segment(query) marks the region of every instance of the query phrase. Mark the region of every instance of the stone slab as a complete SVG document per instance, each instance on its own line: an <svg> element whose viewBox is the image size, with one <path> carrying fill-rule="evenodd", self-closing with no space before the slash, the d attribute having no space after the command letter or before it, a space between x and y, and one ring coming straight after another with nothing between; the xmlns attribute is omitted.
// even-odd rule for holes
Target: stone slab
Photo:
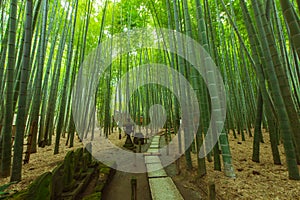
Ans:
<svg viewBox="0 0 300 200"><path fill-rule="evenodd" d="M153 141L152 140L151 145L159 145L159 142L155 141Z"/></svg>
<svg viewBox="0 0 300 200"><path fill-rule="evenodd" d="M147 152L150 153L158 153L159 151L159 149L148 149Z"/></svg>
<svg viewBox="0 0 300 200"><path fill-rule="evenodd" d="M155 200L169 200L167 199L174 200L183 200L183 198L176 186L170 177L165 177L161 178L151 178L150 177L149 182L151 193L152 199Z"/></svg>
<svg viewBox="0 0 300 200"><path fill-rule="evenodd" d="M148 173L148 177L150 178L157 177L166 177L167 175L161 164L162 163L149 163L151 164L146 164Z"/></svg>
<svg viewBox="0 0 300 200"><path fill-rule="evenodd" d="M152 143L151 142L150 147L155 147L159 148L159 144L156 144Z"/></svg>
<svg viewBox="0 0 300 200"><path fill-rule="evenodd" d="M151 144L149 148L152 149L159 149L159 145L153 145Z"/></svg>
<svg viewBox="0 0 300 200"><path fill-rule="evenodd" d="M159 143L160 139L160 136L154 136L152 140L152 142L154 142Z"/></svg>
<svg viewBox="0 0 300 200"><path fill-rule="evenodd" d="M145 158L145 162L146 164L157 163L161 163L161 162L158 156L146 156Z"/></svg>

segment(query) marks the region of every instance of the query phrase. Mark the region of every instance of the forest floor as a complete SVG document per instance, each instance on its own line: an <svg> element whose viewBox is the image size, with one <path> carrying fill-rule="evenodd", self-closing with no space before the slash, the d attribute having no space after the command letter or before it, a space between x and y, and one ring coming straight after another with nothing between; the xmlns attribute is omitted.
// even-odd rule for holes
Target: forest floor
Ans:
<svg viewBox="0 0 300 200"><path fill-rule="evenodd" d="M76 148L83 147L83 145L77 137L74 138L74 147L70 148L69 147L65 145L66 141L66 138L61 138L60 142L59 153L59 154L54 155L54 146L55 136L53 136L52 141L53 144L49 146L45 146L44 148L37 148L37 153L34 153L30 155L30 160L28 164L23 165L22 170L22 181L21 181L16 184L11 185L7 190L12 191L20 191L24 189L34 180L39 176L48 171L52 171L57 165L59 163L63 161L65 156L68 151L78 149ZM0 181L0 186L9 183L10 179L9 177L7 178L1 178ZM26 148L25 144L24 147L24 153L26 149Z"/></svg>
<svg viewBox="0 0 300 200"><path fill-rule="evenodd" d="M246 141L241 141L241 136L235 140L232 134L229 135L229 141L233 160L233 164L237 178L229 178L225 177L223 172L213 171L213 162L207 162L207 175L198 180L196 169L188 172L185 168L185 159L181 156L180 163L181 174L177 175L173 174L172 177L178 188L184 196L191 194L196 194L189 197L198 196L200 189L205 190L208 182L213 181L216 185L216 189L218 196L224 199L300 199L300 181L289 180L284 154L283 145L279 145L279 149L281 157L282 165L274 165L268 133L263 132L263 135L265 143L261 143L260 150L260 163L256 163L252 161L252 151L253 137L246 137ZM65 144L65 140L63 137L60 144L60 154L53 155L54 145L43 148L38 148L36 153L31 155L29 164L24 165L22 171L22 181L9 187L10 191L25 189L35 178L47 171L51 171L60 162L64 159L66 152L83 146L76 137L73 148L68 148ZM118 146L124 144L125 138L123 133L121 140L116 139L118 134L114 133L110 137ZM0 186L9 182L9 178L0 179ZM196 166L197 159L196 154L192 154L193 162L193 166ZM124 176L119 174L119 181L125 183ZM147 187L147 183L143 180L143 187ZM141 178L145 180L145 176ZM118 184L118 181L113 184ZM130 193L130 190L125 190ZM193 198L188 198L192 200Z"/></svg>
<svg viewBox="0 0 300 200"><path fill-rule="evenodd" d="M281 199L279 200L288 199L300 199L300 181L289 180L284 150L282 144L279 145L279 149L281 158L282 165L274 165L268 132L263 132L264 142L260 144L260 163L256 163L252 161L252 153L253 137L246 137L246 141L241 141L241 135L238 135L238 139L234 139L233 134L229 135L230 148L232 156L234 169L236 174L236 178L228 178L224 176L224 172L214 171L213 168L213 163L206 162L207 166L207 175L201 179L197 179L197 173L196 168L188 172L185 168L185 161L184 157L181 157L180 162L181 170L181 174L174 177L173 178L175 182L181 182L188 187L199 188L211 181L215 183L217 194L223 199ZM195 154L192 154L193 162L193 166L197 166L197 158ZM298 165L299 169L300 171L300 165Z"/></svg>

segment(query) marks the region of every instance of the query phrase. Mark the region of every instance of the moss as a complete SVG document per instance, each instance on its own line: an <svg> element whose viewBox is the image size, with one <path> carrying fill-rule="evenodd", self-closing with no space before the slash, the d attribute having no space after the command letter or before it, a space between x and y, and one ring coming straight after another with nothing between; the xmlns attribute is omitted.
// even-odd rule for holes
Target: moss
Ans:
<svg viewBox="0 0 300 200"><path fill-rule="evenodd" d="M74 175L75 168L74 157L74 153L73 151L69 151L66 156L64 160L64 174L63 179L64 187L64 191L68 191L73 188L74 184L75 184Z"/></svg>
<svg viewBox="0 0 300 200"><path fill-rule="evenodd" d="M79 148L75 150L74 155L74 176L76 177L80 177L81 173L82 173L83 159L83 148Z"/></svg>
<svg viewBox="0 0 300 200"><path fill-rule="evenodd" d="M104 168L100 168L100 173L109 174L111 169L108 167L102 167Z"/></svg>
<svg viewBox="0 0 300 200"><path fill-rule="evenodd" d="M61 195L63 191L63 174L64 166L62 162L61 164L57 165L57 166L52 172L52 195L54 199L55 199Z"/></svg>
<svg viewBox="0 0 300 200"><path fill-rule="evenodd" d="M83 198L83 200L97 200L101 199L102 193L101 192L97 192L95 193L94 193L90 195Z"/></svg>
<svg viewBox="0 0 300 200"><path fill-rule="evenodd" d="M86 172L90 164L88 155L86 154L84 154L83 157L82 168L82 172Z"/></svg>
<svg viewBox="0 0 300 200"><path fill-rule="evenodd" d="M105 185L104 183L101 183L99 184L94 188L94 192L101 192L103 189Z"/></svg>
<svg viewBox="0 0 300 200"><path fill-rule="evenodd" d="M106 165L100 162L98 162L99 167L101 168L108 167Z"/></svg>
<svg viewBox="0 0 300 200"><path fill-rule="evenodd" d="M33 182L32 185L30 185L28 190L29 198L30 199L36 200L43 199L45 200L50 199L51 194L52 178L52 173L50 172L46 172Z"/></svg>
<svg viewBox="0 0 300 200"><path fill-rule="evenodd" d="M29 191L27 190L24 190L20 191L7 198L7 199L11 200L9 199L18 200L26 200L28 196L27 192Z"/></svg>
<svg viewBox="0 0 300 200"><path fill-rule="evenodd" d="M89 165L93 164L92 163L92 159L93 161L91 153L92 151L91 152L92 146L91 148L91 143L88 143L86 147L87 148L84 148L83 154L89 155L87 156L88 160L87 160Z"/></svg>
<svg viewBox="0 0 300 200"><path fill-rule="evenodd" d="M26 190L21 191L13 195L11 199L18 200L39 200L41 199L46 200L50 200L51 194L51 190L52 182L51 184L52 177L52 173L50 172L46 172L37 178L33 183L29 185L28 189Z"/></svg>

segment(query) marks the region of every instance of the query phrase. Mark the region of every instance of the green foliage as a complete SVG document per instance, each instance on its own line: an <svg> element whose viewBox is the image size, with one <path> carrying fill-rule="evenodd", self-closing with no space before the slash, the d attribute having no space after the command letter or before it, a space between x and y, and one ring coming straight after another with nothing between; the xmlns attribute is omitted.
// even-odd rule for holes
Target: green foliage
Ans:
<svg viewBox="0 0 300 200"><path fill-rule="evenodd" d="M0 198L1 200L1 196L9 193L6 191L5 190L11 185L17 183L15 182L11 182L6 184L5 184L1 186L0 187Z"/></svg>

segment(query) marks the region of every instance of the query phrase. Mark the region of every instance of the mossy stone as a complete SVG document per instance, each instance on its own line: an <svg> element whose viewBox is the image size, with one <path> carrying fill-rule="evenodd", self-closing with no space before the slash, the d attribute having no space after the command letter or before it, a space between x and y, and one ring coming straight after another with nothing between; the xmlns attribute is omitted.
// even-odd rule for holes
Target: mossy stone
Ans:
<svg viewBox="0 0 300 200"><path fill-rule="evenodd" d="M100 183L94 188L94 192L102 192L103 189L105 185L104 183Z"/></svg>
<svg viewBox="0 0 300 200"><path fill-rule="evenodd" d="M64 185L63 187L63 182L64 166L62 162L61 164L57 165L57 166L52 172L52 190L51 199L55 200L59 198L61 195L63 191Z"/></svg>
<svg viewBox="0 0 300 200"><path fill-rule="evenodd" d="M102 193L101 192L98 192L94 193L90 195L83 198L82 200L92 200L101 199L102 195Z"/></svg>
<svg viewBox="0 0 300 200"><path fill-rule="evenodd" d="M83 148L78 148L74 153L74 157L75 175L77 177L79 177L82 172L83 158Z"/></svg>
<svg viewBox="0 0 300 200"><path fill-rule="evenodd" d="M74 187L75 183L74 176L75 168L74 157L74 153L73 151L69 151L66 156L64 160L64 170L63 179L64 187L64 191L68 191L72 189Z"/></svg>
<svg viewBox="0 0 300 200"><path fill-rule="evenodd" d="M50 172L46 172L37 178L34 182L29 185L28 189L25 190L17 193L18 194L13 195L12 199L19 200L42 200L40 199L46 200L50 200L51 196L52 178L52 173Z"/></svg>
<svg viewBox="0 0 300 200"><path fill-rule="evenodd" d="M103 173L108 175L109 174L111 169L108 167L102 167L104 168L100 168L100 173Z"/></svg>

